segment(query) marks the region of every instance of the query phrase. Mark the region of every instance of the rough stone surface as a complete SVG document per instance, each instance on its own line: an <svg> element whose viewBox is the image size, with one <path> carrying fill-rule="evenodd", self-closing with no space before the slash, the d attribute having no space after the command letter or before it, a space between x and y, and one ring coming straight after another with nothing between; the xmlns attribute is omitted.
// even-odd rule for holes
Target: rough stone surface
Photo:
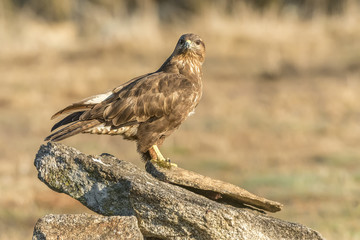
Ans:
<svg viewBox="0 0 360 240"><path fill-rule="evenodd" d="M117 159L111 155L105 154L98 156L86 156L75 149L64 145L50 142L46 145L42 145L35 159L35 165L39 173L37 177L51 188L56 191L65 193L76 199L89 208L101 215L136 216L140 230L144 237L162 239L273 239L323 239L319 233L302 225L281 220L244 208L237 208L216 202L180 187L157 180L149 174L130 163Z"/></svg>
<svg viewBox="0 0 360 240"><path fill-rule="evenodd" d="M275 212L280 211L283 205L280 203L257 196L239 187L229 183L207 177L191 171L177 167L173 167L170 169L160 167L149 161L146 164L146 171L159 180L181 186L186 187L190 190L206 196L212 200L233 205L240 205L245 204L264 210L271 212Z"/></svg>
<svg viewBox="0 0 360 240"><path fill-rule="evenodd" d="M39 219L36 224L34 229L33 240L64 240L68 239L87 240L117 239L122 240L141 240L143 237L138 227L136 217L132 216L113 216L111 217L98 215L84 214L67 214L57 215L51 214Z"/></svg>

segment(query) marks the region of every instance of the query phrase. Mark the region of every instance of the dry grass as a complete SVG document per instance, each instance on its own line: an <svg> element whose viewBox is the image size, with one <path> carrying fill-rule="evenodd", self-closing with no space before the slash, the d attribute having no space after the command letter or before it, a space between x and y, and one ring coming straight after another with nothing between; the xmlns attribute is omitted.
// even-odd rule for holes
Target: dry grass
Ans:
<svg viewBox="0 0 360 240"><path fill-rule="evenodd" d="M308 225L319 231L328 239L359 239L360 235L358 226L360 187L359 147L360 137L360 33L358 25L360 12L354 6L343 15L331 18L320 16L308 21L302 21L291 15L278 17L270 13L260 16L250 11L243 12L241 17L228 18L213 10L209 10L186 26L176 25L172 28L165 27L151 17L152 21L140 18L134 23L126 22L111 30L120 34L113 37L97 36L85 39L77 37L75 28L72 22L52 25L25 15L15 19L1 35L0 58L1 87L0 92L0 188L2 193L0 200L0 239L20 239L29 238L36 220L43 215L49 213L80 212L89 211L68 197L53 192L37 180L33 163L34 155L53 123L49 119L52 113L67 104L85 97L105 91L133 77L156 69L171 52L179 35L184 32L196 32L202 36L207 44L207 58L204 68L204 96L196 114L185 122L179 130L164 143L163 152L182 167L243 186L250 191L285 204L284 210L274 216ZM80 135L63 142L91 154L107 152L142 166L135 149L135 144L115 137Z"/></svg>

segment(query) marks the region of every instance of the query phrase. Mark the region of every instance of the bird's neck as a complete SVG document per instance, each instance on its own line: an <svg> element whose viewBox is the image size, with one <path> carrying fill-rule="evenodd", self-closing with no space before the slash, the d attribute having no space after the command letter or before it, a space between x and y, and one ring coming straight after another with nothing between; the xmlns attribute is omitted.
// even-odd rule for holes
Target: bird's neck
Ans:
<svg viewBox="0 0 360 240"><path fill-rule="evenodd" d="M161 70L165 72L174 73L179 73L187 77L193 78L194 77L200 79L201 79L202 75L202 63L198 58L194 56L182 55L177 55L175 56L170 56L167 60L161 67L159 70Z"/></svg>

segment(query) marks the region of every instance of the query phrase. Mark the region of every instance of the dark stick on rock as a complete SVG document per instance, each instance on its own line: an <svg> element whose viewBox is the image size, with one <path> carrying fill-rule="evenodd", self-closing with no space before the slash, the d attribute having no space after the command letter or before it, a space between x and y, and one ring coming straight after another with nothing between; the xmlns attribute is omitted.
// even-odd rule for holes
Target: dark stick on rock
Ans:
<svg viewBox="0 0 360 240"><path fill-rule="evenodd" d="M178 167L174 167L170 169L162 168L149 161L146 164L146 171L159 180L180 186L186 188L199 194L204 195L212 200L233 205L240 205L245 204L264 210L271 212L275 212L280 211L283 205L280 203L276 202L254 195L246 190L232 184L204 176L194 172L183 169Z"/></svg>
<svg viewBox="0 0 360 240"><path fill-rule="evenodd" d="M100 156L88 156L73 148L50 142L46 145L42 145L35 159L35 165L39 173L38 178L52 189L58 192L65 193L78 200L90 209L102 215L113 216L136 216L138 227L145 238L170 239L300 239L323 239L319 233L302 225L281 220L244 208L236 208L232 206L216 202L180 187L157 180L149 174L130 163L118 159L106 153Z"/></svg>

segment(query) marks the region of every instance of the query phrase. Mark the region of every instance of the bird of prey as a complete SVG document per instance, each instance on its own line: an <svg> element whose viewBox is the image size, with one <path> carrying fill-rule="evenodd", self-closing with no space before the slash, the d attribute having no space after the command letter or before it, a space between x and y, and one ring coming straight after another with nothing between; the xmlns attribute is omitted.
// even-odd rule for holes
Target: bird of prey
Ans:
<svg viewBox="0 0 360 240"><path fill-rule="evenodd" d="M142 156L144 160L150 160L163 167L170 167L176 164L171 164L169 160L164 158L158 148L163 143L164 139L176 130L187 117L193 113L195 108L198 104L202 95L202 67L205 57L205 45L200 36L191 33L182 35L179 39L173 52L157 71L134 78L106 93L93 96L72 104L54 114L52 119L66 113L66 116L52 127L51 131L61 128L47 137L44 141L59 141L79 133L103 134L112 135L122 135L124 139L136 141L138 151Z"/></svg>

